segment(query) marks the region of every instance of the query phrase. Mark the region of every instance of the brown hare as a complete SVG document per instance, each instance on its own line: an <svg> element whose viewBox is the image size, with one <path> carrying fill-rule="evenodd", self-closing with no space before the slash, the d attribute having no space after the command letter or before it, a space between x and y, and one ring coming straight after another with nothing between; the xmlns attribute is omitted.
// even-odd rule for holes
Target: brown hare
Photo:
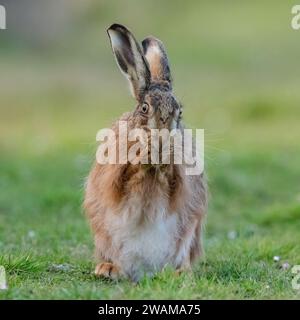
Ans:
<svg viewBox="0 0 300 320"><path fill-rule="evenodd" d="M207 189L204 174L185 175L185 165L172 163L165 165L133 164L128 162L123 164L100 164L96 162L87 179L84 207L94 235L96 256L99 262L95 270L96 275L115 279L125 276L137 282L143 275L152 275L169 265L177 270L191 270L191 264L202 254L201 236L207 205ZM130 83L132 93L137 103L134 110L123 115L119 120L127 121L128 128L165 129L177 128L183 131L182 118L182 107L174 96L172 89L172 82L167 54L161 41L153 37L145 38L141 47L130 31L122 25L114 24L107 31L110 39L113 52L119 67ZM118 122L112 127L118 140Z"/></svg>

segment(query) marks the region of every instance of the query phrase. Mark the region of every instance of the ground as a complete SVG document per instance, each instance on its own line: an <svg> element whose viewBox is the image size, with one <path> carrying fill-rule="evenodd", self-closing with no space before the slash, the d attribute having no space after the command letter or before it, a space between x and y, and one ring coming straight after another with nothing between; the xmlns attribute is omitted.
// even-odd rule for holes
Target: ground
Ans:
<svg viewBox="0 0 300 320"><path fill-rule="evenodd" d="M160 23L152 33L165 39L171 59L176 93L184 105L184 120L190 128L205 128L205 164L210 186L210 204L204 239L206 256L195 267L194 273L175 276L173 270L167 269L152 279L145 278L137 285L125 280L117 282L94 278L93 241L82 208L84 180L94 159L96 147L95 137L97 130L108 126L122 113L135 106L126 89L126 84L114 62L104 30L100 28L92 34L89 28L83 32L94 40L88 45L91 49L96 35L102 37L92 51L82 49L80 56L62 57L56 53L35 53L24 51L12 54L4 52L0 61L1 76L0 81L1 112L0 123L0 265L4 266L7 274L8 290L0 291L0 299L193 299L273 299L282 298L300 299L300 292L292 288L292 266L300 264L300 178L299 119L300 79L295 67L299 62L299 33L290 28L290 7L281 3L271 9L258 3L237 7L233 10L216 10L215 5L202 6L195 3L195 7L186 6L183 13L186 20L177 20L175 29L161 28L163 17L157 17ZM135 23L129 21L130 14L125 12L128 22L139 38L148 35L151 20L140 30ZM103 26L109 24L110 18L101 22ZM176 30L179 41L171 37ZM208 24L213 15L215 24ZM274 261L274 256L280 256L279 262ZM268 23L263 19L268 11Z"/></svg>

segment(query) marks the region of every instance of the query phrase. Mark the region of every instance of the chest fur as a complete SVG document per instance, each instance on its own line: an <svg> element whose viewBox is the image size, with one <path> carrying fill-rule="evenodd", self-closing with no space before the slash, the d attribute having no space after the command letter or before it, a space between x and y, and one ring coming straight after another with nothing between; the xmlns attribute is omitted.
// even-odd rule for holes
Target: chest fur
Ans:
<svg viewBox="0 0 300 320"><path fill-rule="evenodd" d="M145 207L137 195L129 200L120 212L113 214L114 218L110 222L110 227L112 239L114 247L119 248L116 258L125 270L129 273L153 272L162 268L167 264L172 264L176 251L176 242L178 235L178 217L176 213L168 212L167 200L162 198Z"/></svg>

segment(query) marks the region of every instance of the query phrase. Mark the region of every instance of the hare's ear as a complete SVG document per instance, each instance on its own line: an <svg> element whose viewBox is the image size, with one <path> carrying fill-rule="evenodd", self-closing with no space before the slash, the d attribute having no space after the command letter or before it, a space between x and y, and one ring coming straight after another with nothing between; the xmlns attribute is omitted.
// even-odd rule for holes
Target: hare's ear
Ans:
<svg viewBox="0 0 300 320"><path fill-rule="evenodd" d="M169 82L170 86L172 81L168 58L166 51L163 44L160 40L153 37L148 37L142 41L143 50L150 67L151 77L153 81L165 81Z"/></svg>
<svg viewBox="0 0 300 320"><path fill-rule="evenodd" d="M140 46L130 31L125 27L118 24L114 24L109 27L107 31L110 39L113 52L115 56L117 62L121 70L125 75L128 79L131 85L131 90L133 95L138 101L142 101L145 94L150 84L151 78L150 72L149 68L148 63L144 55Z"/></svg>

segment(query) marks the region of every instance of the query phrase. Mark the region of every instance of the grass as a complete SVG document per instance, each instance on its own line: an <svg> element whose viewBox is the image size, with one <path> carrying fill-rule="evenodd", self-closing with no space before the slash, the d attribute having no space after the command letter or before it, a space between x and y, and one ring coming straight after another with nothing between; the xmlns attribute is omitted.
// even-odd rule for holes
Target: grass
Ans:
<svg viewBox="0 0 300 320"><path fill-rule="evenodd" d="M61 299L150 298L168 298L172 299L203 298L295 298L299 297L291 286L292 275L290 270L281 270L280 265L272 260L275 255L282 256L282 262L288 261L291 266L299 263L300 241L299 231L300 225L300 207L299 200L291 198L285 202L288 197L283 190L288 187L290 195L293 190L297 191L299 172L295 161L289 176L284 169L285 163L280 159L269 158L264 155L253 160L251 154L240 156L219 166L212 166L216 171L210 174L212 198L206 233L206 260L196 266L194 275L184 275L176 277L171 270L166 270L153 279L143 279L140 284L134 285L128 281L112 282L96 279L91 272L93 268L92 251L92 240L87 225L80 209L81 201L82 178L89 167L84 161L79 165L73 155L58 155L54 157L1 161L1 187L6 192L1 194L1 213L1 223L0 264L5 266L8 276L9 290L0 293L2 298L25 299L32 298ZM272 187L278 180L287 181L281 194L276 188L267 188L268 183ZM255 180L252 173L258 170L266 170L265 174ZM234 231L234 239L227 234Z"/></svg>
<svg viewBox="0 0 300 320"><path fill-rule="evenodd" d="M292 288L292 265L300 265L300 207L299 90L300 82L296 67L300 50L298 33L289 29L291 2L268 6L268 1L228 7L195 1L169 10L177 19L174 25L164 23L167 6L157 13L157 25L148 17L141 22L140 14L154 7L154 1L144 6L136 3L134 13L114 4L106 5L107 15L100 14L99 24L94 12L87 17L92 21L81 33L85 45L76 44L77 31L68 36L69 51L75 52L70 58L55 49L46 53L27 49L20 52L3 53L0 60L0 136L0 264L6 268L9 290L0 291L0 299L230 299L300 299L300 293ZM94 157L96 132L101 128L109 126L113 120L133 106L133 102L127 93L125 82L115 66L105 34L99 26L108 26L114 20L128 23L140 38L150 32L161 37L167 43L172 62L176 93L185 105L184 117L188 127L205 128L206 148L206 168L209 179L211 198L205 236L206 258L195 266L195 273L177 276L168 268L152 279L143 279L137 286L125 280L117 282L96 279L92 273L94 267L92 238L81 208L84 181ZM280 266L287 261L291 267L285 270ZM281 256L279 263L273 261L273 256ZM100 40L95 44L96 35ZM266 11L268 20L265 24Z"/></svg>

